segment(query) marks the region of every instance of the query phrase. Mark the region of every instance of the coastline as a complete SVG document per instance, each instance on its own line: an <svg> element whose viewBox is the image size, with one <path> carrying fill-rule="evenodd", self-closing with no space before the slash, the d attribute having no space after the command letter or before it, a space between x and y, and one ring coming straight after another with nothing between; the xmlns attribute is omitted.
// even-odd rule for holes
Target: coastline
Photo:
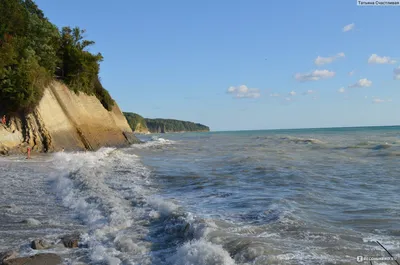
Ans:
<svg viewBox="0 0 400 265"><path fill-rule="evenodd" d="M205 131L175 131L159 132L154 132L144 133L140 133L134 132L134 134L141 135L145 135L160 134L160 135L165 134L171 134L188 133L205 133L210 132L212 131L207 131L203 130Z"/></svg>

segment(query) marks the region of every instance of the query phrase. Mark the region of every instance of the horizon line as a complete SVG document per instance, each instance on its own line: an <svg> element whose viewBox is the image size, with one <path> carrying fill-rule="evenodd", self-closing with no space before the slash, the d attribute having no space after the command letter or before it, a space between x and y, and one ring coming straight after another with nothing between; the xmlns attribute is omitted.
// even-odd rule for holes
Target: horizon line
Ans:
<svg viewBox="0 0 400 265"><path fill-rule="evenodd" d="M244 131L242 132L249 131L268 131L287 130L298 130L317 129L331 129L350 128L361 128L380 127L396 127L400 126L400 125L358 125L354 126L343 126L323 127L310 127L290 128L284 128L264 129L253 129L233 130L210 130L210 132L237 132Z"/></svg>

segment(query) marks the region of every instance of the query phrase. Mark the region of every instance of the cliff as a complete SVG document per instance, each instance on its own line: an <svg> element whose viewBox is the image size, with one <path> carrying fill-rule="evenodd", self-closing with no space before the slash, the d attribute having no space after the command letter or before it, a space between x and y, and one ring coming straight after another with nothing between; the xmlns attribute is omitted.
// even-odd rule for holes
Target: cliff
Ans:
<svg viewBox="0 0 400 265"><path fill-rule="evenodd" d="M179 132L206 132L211 131L209 127L199 123L196 123L188 121L184 121L172 119L145 119L146 123L147 126L150 132L155 133Z"/></svg>
<svg viewBox="0 0 400 265"><path fill-rule="evenodd" d="M142 134L146 134L150 133L147 127L147 125L145 119L141 116L135 113L131 113L125 112L123 113L131 129L136 133Z"/></svg>
<svg viewBox="0 0 400 265"><path fill-rule="evenodd" d="M45 152L58 151L64 148L68 151L83 150L95 150L103 146L114 146L119 147L139 142L133 135L132 131L119 107L115 103L111 111L107 111L96 97L87 95L83 93L76 94L70 90L64 85L58 82L54 82L45 89L44 94L38 106L34 109L32 113L27 115L17 115L10 118L7 122L7 126L0 126L0 153L5 154L9 152L24 152L29 145L34 151Z"/></svg>
<svg viewBox="0 0 400 265"><path fill-rule="evenodd" d="M202 124L186 121L177 120L173 119L152 119L144 118L136 113L132 113L124 112L124 114L128 122L132 129L136 133L156 133L179 132L206 132L211 131L209 127Z"/></svg>

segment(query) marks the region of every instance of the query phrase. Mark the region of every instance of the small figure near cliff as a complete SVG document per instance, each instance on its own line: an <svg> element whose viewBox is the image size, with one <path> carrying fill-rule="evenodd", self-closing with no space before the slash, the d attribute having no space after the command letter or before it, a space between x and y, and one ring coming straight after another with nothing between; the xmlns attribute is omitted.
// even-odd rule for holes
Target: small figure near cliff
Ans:
<svg viewBox="0 0 400 265"><path fill-rule="evenodd" d="M27 159L31 159L31 147L28 147L27 150Z"/></svg>
<svg viewBox="0 0 400 265"><path fill-rule="evenodd" d="M62 152L66 151L65 150L64 146L61 151Z"/></svg>
<svg viewBox="0 0 400 265"><path fill-rule="evenodd" d="M6 125L6 115L3 115L2 120L1 121L3 125Z"/></svg>

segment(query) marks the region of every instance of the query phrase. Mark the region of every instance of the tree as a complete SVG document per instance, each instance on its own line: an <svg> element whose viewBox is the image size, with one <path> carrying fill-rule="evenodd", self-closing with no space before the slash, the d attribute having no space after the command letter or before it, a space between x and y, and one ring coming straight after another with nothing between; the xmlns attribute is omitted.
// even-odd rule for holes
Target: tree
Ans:
<svg viewBox="0 0 400 265"><path fill-rule="evenodd" d="M61 67L63 71L63 80L76 92L82 91L91 94L94 92L94 85L99 72L99 63L103 58L100 53L95 55L85 50L89 46L95 43L92 41L83 40L83 35L85 31L78 28L71 29L70 27L63 27L61 33L61 43L59 55L62 59Z"/></svg>
<svg viewBox="0 0 400 265"><path fill-rule="evenodd" d="M95 43L84 39L83 35L85 31L77 28L64 27L61 31L46 18L44 14L32 0L0 0L0 111L9 113L16 112L28 112L34 109L42 98L44 89L54 77L59 78L69 86L75 92L83 92L90 95L96 95L106 109L111 110L114 102L106 89L102 86L99 76L100 63L103 59L102 54L92 54L86 49Z"/></svg>

